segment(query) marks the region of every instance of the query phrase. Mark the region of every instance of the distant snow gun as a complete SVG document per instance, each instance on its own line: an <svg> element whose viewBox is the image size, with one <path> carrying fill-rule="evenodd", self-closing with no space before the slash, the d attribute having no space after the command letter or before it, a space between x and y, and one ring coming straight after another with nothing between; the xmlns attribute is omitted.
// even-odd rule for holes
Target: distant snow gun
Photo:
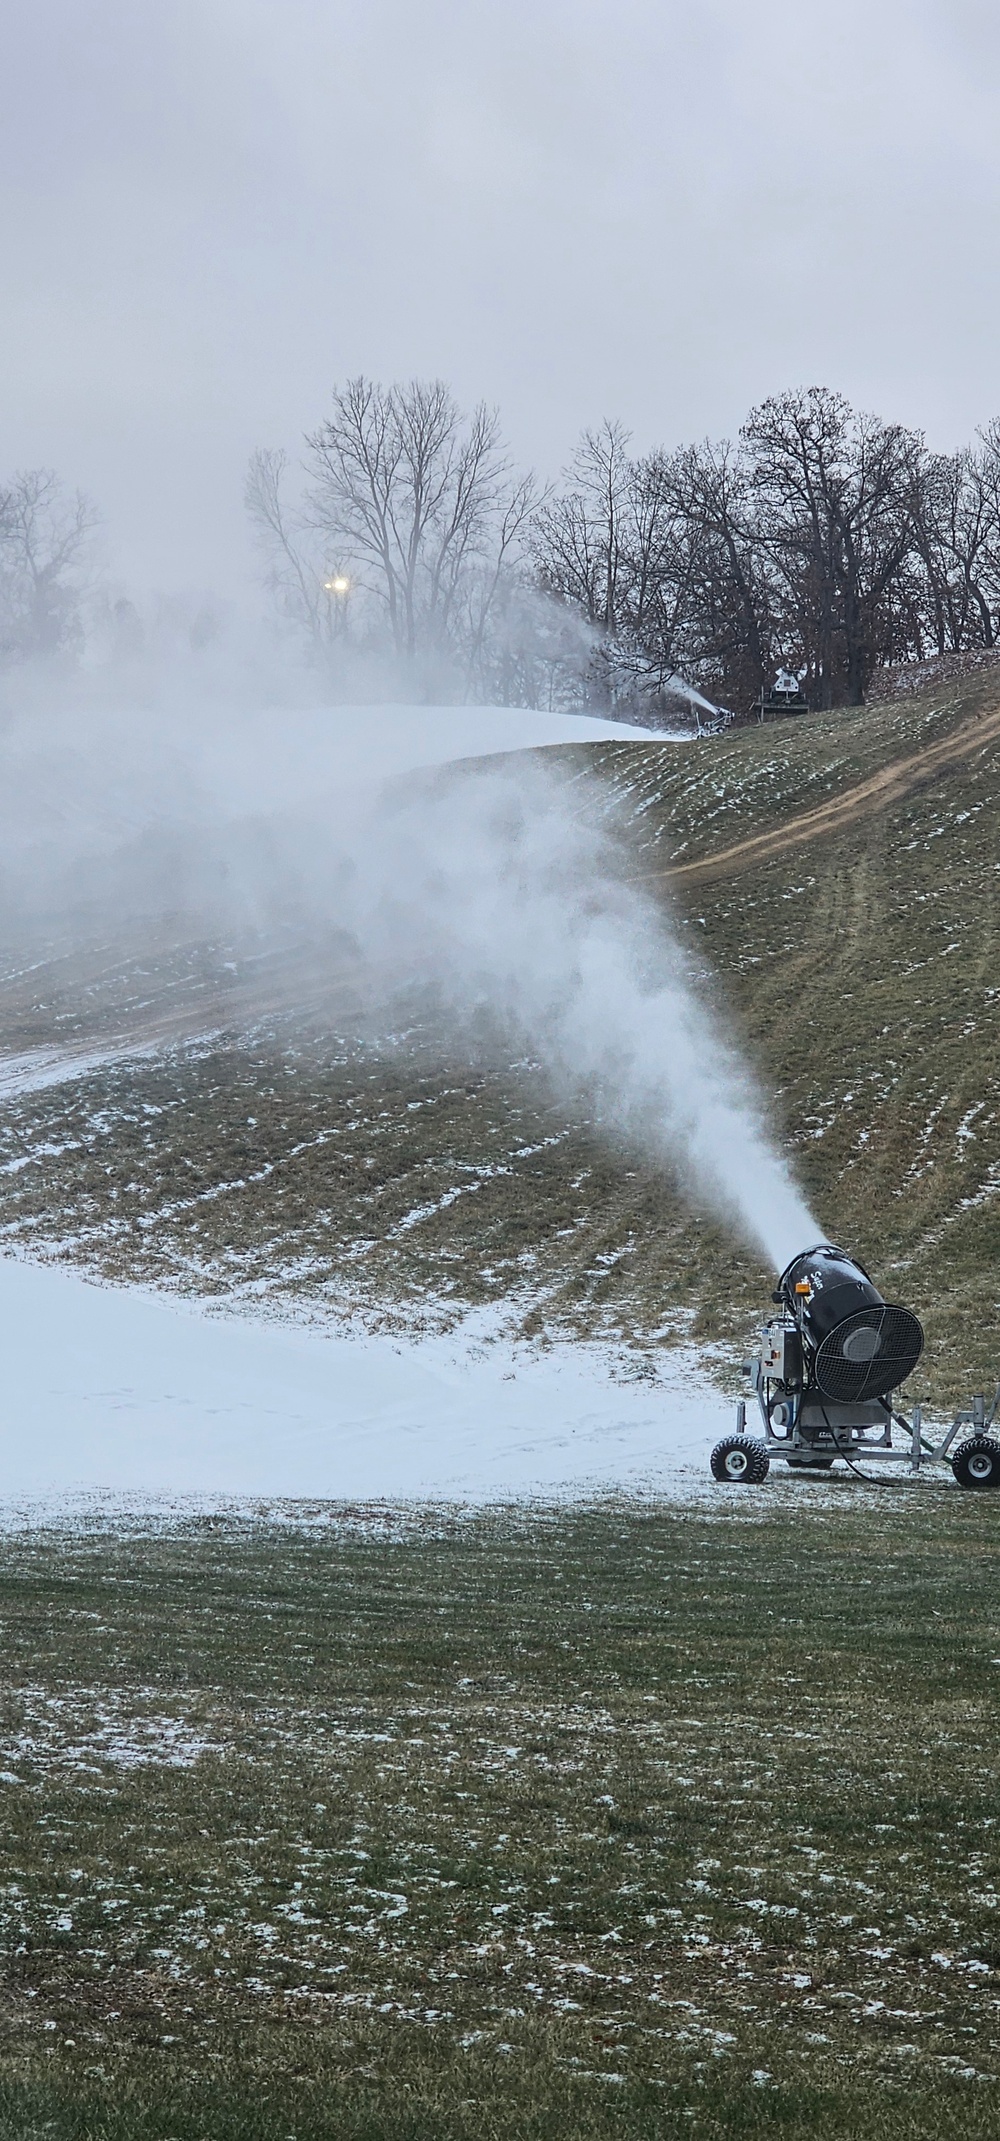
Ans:
<svg viewBox="0 0 1000 2141"><path fill-rule="evenodd" d="M989 1432L1000 1414L1000 1384L988 1412L984 1395L973 1396L970 1407L957 1413L939 1444L925 1436L919 1404L908 1417L896 1407L897 1392L916 1366L923 1348L922 1324L910 1310L886 1302L863 1266L836 1246L825 1242L799 1254L783 1271L771 1300L780 1312L763 1325L758 1353L743 1365L761 1416L762 1434L746 1432L747 1399L737 1405L736 1433L723 1439L712 1452L711 1469L715 1480L731 1484L762 1484L775 1457L797 1472L827 1473L838 1459L864 1479L874 1477L861 1466L905 1465L913 1475L927 1464L949 1466L959 1486L975 1491L1000 1487L1000 1439Z"/></svg>

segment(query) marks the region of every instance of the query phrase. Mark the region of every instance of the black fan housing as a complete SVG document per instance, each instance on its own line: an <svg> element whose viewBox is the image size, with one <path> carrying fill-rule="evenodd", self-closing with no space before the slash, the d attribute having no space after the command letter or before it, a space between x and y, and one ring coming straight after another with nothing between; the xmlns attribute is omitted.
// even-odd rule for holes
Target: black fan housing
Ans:
<svg viewBox="0 0 1000 2141"><path fill-rule="evenodd" d="M904 1382L918 1362L923 1346L923 1330L917 1317L906 1309L886 1303L863 1267L835 1245L821 1244L795 1258L780 1277L779 1294L796 1320L802 1339L809 1382L830 1401L861 1403L885 1396Z"/></svg>

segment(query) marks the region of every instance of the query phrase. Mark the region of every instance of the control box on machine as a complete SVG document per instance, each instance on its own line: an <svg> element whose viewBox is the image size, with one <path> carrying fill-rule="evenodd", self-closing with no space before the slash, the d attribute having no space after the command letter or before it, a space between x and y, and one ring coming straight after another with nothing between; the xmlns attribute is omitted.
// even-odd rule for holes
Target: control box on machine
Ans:
<svg viewBox="0 0 1000 2141"><path fill-rule="evenodd" d="M798 1329L781 1322L773 1322L763 1326L761 1335L760 1372L763 1377L791 1388L799 1387L802 1379L802 1348Z"/></svg>

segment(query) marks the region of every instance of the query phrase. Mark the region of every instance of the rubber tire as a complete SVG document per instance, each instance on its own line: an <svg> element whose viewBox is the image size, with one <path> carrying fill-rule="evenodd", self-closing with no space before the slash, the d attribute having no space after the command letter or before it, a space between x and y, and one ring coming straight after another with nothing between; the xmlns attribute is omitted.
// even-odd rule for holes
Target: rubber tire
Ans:
<svg viewBox="0 0 1000 2141"><path fill-rule="evenodd" d="M831 1457L826 1457L815 1459L806 1459L799 1457L790 1457L785 1461L790 1469L799 1469L810 1472L815 1471L827 1471L831 1469L835 1460Z"/></svg>
<svg viewBox="0 0 1000 2141"><path fill-rule="evenodd" d="M981 1433L964 1441L951 1459L953 1475L960 1487L975 1491L984 1491L1000 1487L1000 1441Z"/></svg>
<svg viewBox="0 0 1000 2141"><path fill-rule="evenodd" d="M725 1438L712 1450L710 1462L713 1477L720 1483L732 1485L761 1485L769 1473L770 1461L765 1446L751 1437L734 1435Z"/></svg>

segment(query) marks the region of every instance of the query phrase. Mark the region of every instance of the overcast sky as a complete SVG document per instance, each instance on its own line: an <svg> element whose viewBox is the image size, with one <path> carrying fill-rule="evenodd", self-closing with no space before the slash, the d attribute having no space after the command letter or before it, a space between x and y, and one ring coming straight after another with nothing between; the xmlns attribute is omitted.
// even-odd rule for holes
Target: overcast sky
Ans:
<svg viewBox="0 0 1000 2141"><path fill-rule="evenodd" d="M608 414L624 418L642 447L734 430L753 401L786 385L823 382L951 447L1000 410L1000 7L988 0L362 0L6 0L3 29L1 470L46 463L93 494L105 516L107 552L123 582L226 589L248 572L240 491L254 445L296 446L346 376L443 375L465 402L497 402L516 457L554 475L582 427Z"/></svg>

